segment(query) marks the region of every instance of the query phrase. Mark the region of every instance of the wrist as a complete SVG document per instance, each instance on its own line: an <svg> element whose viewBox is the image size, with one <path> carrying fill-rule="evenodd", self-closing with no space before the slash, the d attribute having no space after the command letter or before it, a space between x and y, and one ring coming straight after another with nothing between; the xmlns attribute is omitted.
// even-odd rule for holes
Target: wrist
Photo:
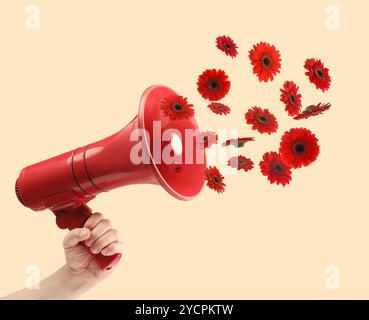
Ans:
<svg viewBox="0 0 369 320"><path fill-rule="evenodd" d="M84 272L79 272L72 269L69 266L65 265L60 269L61 274L61 278L64 284L65 289L69 291L70 291L73 296L78 296L86 291L95 285L97 281L89 276Z"/></svg>

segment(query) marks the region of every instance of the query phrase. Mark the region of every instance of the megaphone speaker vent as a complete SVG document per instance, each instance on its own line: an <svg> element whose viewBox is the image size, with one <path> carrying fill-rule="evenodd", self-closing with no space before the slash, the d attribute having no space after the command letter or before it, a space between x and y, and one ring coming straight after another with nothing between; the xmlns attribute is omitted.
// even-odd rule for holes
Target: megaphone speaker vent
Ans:
<svg viewBox="0 0 369 320"><path fill-rule="evenodd" d="M15 185L15 192L18 199L21 204L25 206L25 203L22 197L20 192L18 183L18 179L17 178Z"/></svg>

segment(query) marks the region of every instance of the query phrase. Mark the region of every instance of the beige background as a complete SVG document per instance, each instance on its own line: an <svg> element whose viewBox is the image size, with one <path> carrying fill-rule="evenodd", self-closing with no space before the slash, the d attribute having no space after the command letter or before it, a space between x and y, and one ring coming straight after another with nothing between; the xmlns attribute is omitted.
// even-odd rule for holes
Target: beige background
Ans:
<svg viewBox="0 0 369 320"><path fill-rule="evenodd" d="M18 204L12 187L20 169L27 165L107 136L121 128L136 114L140 95L147 86L159 83L168 85L189 98L196 106L197 119L202 128L239 128L241 135L255 135L244 123L243 114L252 105L268 106L278 118L281 129L273 136L256 135L257 141L242 151L258 164L264 151L276 150L282 131L302 124L314 131L320 139L321 151L318 161L309 167L295 171L291 185L285 188L269 184L258 170L226 178L227 190L221 197L207 188L192 202L180 202L169 196L159 187L148 185L129 186L100 196L90 204L112 220L126 246L126 254L122 264L114 275L82 297L87 299L184 298L369 298L369 213L366 202L368 195L368 104L367 100L368 47L366 34L368 30L367 1L151 1L19 1L2 0L0 4L0 71L1 145L0 188L2 211L0 239L1 252L0 296L25 285L27 265L37 264L43 278L63 264L62 239L66 233L56 228L51 212L34 213ZM232 89L224 101L233 107L230 117L218 117L210 112L196 90L196 77L209 66L223 68L231 77ZM304 105L321 101L331 101L334 107L323 116L298 123L288 117L279 101L279 89L285 80L293 80L300 84ZM253 44L262 40L275 44L282 53L282 71L271 84L259 84L252 72L247 53ZM305 58L320 57L330 69L333 80L331 89L323 94L308 82L302 66ZM220 33L232 36L239 46L239 56L234 61L215 49L214 40ZM25 7L34 3L41 8L41 30L35 31L25 29ZM328 30L325 25L327 4L339 5L341 16L341 30ZM340 266L340 290L326 290L326 267L331 264Z"/></svg>

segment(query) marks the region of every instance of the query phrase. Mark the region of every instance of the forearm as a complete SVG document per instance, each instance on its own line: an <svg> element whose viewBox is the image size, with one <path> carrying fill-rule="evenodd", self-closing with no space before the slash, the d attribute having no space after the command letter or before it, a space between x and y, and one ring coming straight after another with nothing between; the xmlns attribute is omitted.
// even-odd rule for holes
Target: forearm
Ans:
<svg viewBox="0 0 369 320"><path fill-rule="evenodd" d="M68 232L63 242L65 254L66 264L47 278L40 282L39 289L24 289L17 291L2 298L9 300L66 300L75 299L111 274L115 270L115 266L109 270L101 270L94 260L91 252L103 254L109 256L122 253L122 244L119 240L116 229L112 229L111 222L103 218L102 214L94 213L86 222L84 228L76 228Z"/></svg>
<svg viewBox="0 0 369 320"><path fill-rule="evenodd" d="M67 266L64 266L58 270L54 273L45 279L41 281L39 289L29 289L25 288L8 295L2 298L8 300L49 300L70 299L74 299L89 289L95 284L88 281L82 277L77 277L73 275L70 271Z"/></svg>

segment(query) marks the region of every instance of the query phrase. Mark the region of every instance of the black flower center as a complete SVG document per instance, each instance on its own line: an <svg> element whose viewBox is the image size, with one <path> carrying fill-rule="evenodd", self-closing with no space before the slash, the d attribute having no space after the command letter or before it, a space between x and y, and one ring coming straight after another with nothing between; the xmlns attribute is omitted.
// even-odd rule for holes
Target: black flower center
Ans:
<svg viewBox="0 0 369 320"><path fill-rule="evenodd" d="M208 87L213 90L217 90L219 87L219 82L215 79L211 80L210 80L208 84Z"/></svg>
<svg viewBox="0 0 369 320"><path fill-rule="evenodd" d="M241 159L238 159L238 163L241 164L245 164L246 163L245 160Z"/></svg>
<svg viewBox="0 0 369 320"><path fill-rule="evenodd" d="M230 49L232 47L227 43L225 43L224 46L226 49Z"/></svg>
<svg viewBox="0 0 369 320"><path fill-rule="evenodd" d="M213 182L218 183L219 183L219 180L217 176L212 176L212 178Z"/></svg>
<svg viewBox="0 0 369 320"><path fill-rule="evenodd" d="M217 108L219 110L223 110L223 106L221 105L216 105L215 108Z"/></svg>
<svg viewBox="0 0 369 320"><path fill-rule="evenodd" d="M304 144L300 142L298 143L296 143L294 147L294 152L298 154L301 154L305 152L305 148L306 149Z"/></svg>
<svg viewBox="0 0 369 320"><path fill-rule="evenodd" d="M296 101L295 97L292 93L290 96L291 103L292 101L293 105Z"/></svg>
<svg viewBox="0 0 369 320"><path fill-rule="evenodd" d="M263 116L265 115L260 115L257 120L261 123L266 124L268 123L268 121L267 117Z"/></svg>
<svg viewBox="0 0 369 320"><path fill-rule="evenodd" d="M182 169L182 167L180 166L175 166L174 169L175 172L180 172Z"/></svg>
<svg viewBox="0 0 369 320"><path fill-rule="evenodd" d="M270 60L269 56L265 55L262 59L263 64L267 67L269 67L271 63L271 58Z"/></svg>
<svg viewBox="0 0 369 320"><path fill-rule="evenodd" d="M176 112L179 112L183 110L183 106L179 103L175 103L172 105L172 109Z"/></svg>
<svg viewBox="0 0 369 320"><path fill-rule="evenodd" d="M283 167L282 165L278 163L274 163L273 167L275 171L277 171L281 173L283 172Z"/></svg>
<svg viewBox="0 0 369 320"><path fill-rule="evenodd" d="M321 80L323 78L324 74L322 70L320 69L316 69L315 72L316 76L320 78Z"/></svg>

